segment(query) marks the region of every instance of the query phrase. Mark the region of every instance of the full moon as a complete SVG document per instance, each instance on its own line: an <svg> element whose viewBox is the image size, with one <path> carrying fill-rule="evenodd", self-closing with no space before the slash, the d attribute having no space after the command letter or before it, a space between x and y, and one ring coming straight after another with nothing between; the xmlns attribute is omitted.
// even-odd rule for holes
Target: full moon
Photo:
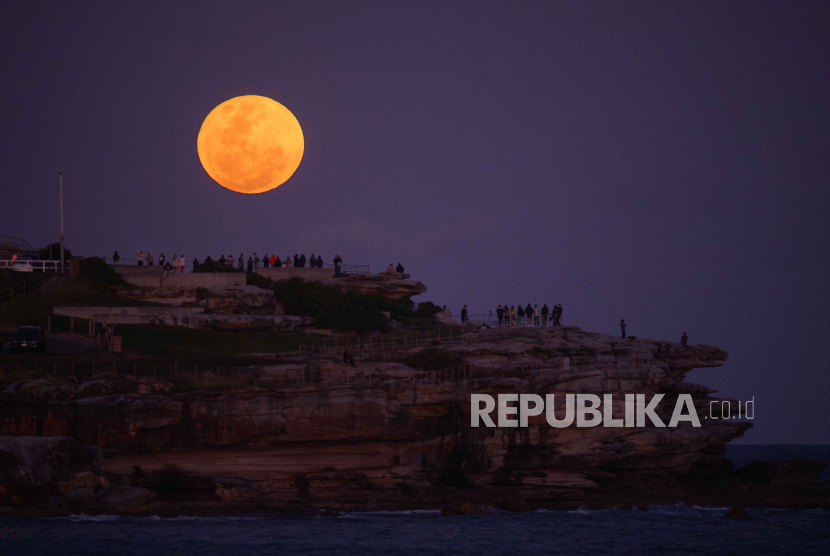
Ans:
<svg viewBox="0 0 830 556"><path fill-rule="evenodd" d="M233 98L222 103L212 110L205 119L198 134L197 147L200 160L208 175L223 187L239 193L252 194L265 192L275 188L286 182L298 168L304 152L304 137L298 121L286 107L271 99L262 96L248 95Z"/></svg>

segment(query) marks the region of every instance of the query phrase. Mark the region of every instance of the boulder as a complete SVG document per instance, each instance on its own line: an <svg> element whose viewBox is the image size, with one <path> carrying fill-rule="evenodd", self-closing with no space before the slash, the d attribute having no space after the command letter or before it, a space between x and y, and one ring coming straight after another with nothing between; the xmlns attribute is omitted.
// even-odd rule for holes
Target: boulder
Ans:
<svg viewBox="0 0 830 556"><path fill-rule="evenodd" d="M87 488L96 488L99 483L97 475L91 472L83 472L76 474L75 479L71 483L72 487L76 489Z"/></svg>
<svg viewBox="0 0 830 556"><path fill-rule="evenodd" d="M444 309L438 312L435 316L437 320L444 324L452 326L459 326L459 323L454 318L450 309Z"/></svg>
<svg viewBox="0 0 830 556"><path fill-rule="evenodd" d="M742 482L775 487L806 487L813 484L818 478L826 466L826 462L811 460L801 459L799 460L771 461L767 462L752 462L735 470L735 476L740 478Z"/></svg>
<svg viewBox="0 0 830 556"><path fill-rule="evenodd" d="M95 489L91 488L78 488L66 492L63 496L63 503L68 506L79 506L86 509L97 509L103 507L96 494Z"/></svg>
<svg viewBox="0 0 830 556"><path fill-rule="evenodd" d="M215 495L224 502L235 501L254 498L258 495L258 491L249 483L245 480L233 478L218 478L215 480L216 486Z"/></svg>
<svg viewBox="0 0 830 556"><path fill-rule="evenodd" d="M83 445L72 438L52 437L21 437L0 437L0 483L9 493L20 496L47 496L55 491L59 481L68 482L76 478L77 473L99 470L103 461L99 447Z"/></svg>
<svg viewBox="0 0 830 556"><path fill-rule="evenodd" d="M732 519L752 519L752 516L744 508L739 506L735 506L725 513L722 517Z"/></svg>
<svg viewBox="0 0 830 556"><path fill-rule="evenodd" d="M145 488L125 485L115 485L103 490L100 499L108 510L117 512L124 511L135 510L154 501L155 495L153 492Z"/></svg>
<svg viewBox="0 0 830 556"><path fill-rule="evenodd" d="M441 516L460 515L480 515L487 514L492 512L492 508L481 505L469 500L448 500L444 506L441 507Z"/></svg>

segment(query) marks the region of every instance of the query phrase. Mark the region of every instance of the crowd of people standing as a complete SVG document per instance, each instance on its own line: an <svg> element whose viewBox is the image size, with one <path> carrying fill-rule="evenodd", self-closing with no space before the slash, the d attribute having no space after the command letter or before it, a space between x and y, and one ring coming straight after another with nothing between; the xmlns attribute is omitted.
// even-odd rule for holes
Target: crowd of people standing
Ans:
<svg viewBox="0 0 830 556"><path fill-rule="evenodd" d="M541 308L537 305L532 305L529 303L524 307L520 304L517 306L499 305L496 310L499 327L533 326L540 327L546 327L550 321L550 326L562 326L561 321L563 311L561 304L556 304L551 310L545 303Z"/></svg>
<svg viewBox="0 0 830 556"><path fill-rule="evenodd" d="M226 257L223 253L216 262L253 274L257 268L279 267L294 268L323 268L324 264L321 256L313 254L308 258L303 254L297 254L293 256L287 256L283 259L274 254L270 255L264 254L261 259L256 252L248 256L247 261L241 252L237 259L231 254ZM168 261L162 252L157 261L159 266L163 266L166 271L174 273L178 272L185 273L186 259L183 255L174 255L172 259ZM137 255L137 265L142 266L153 266L156 261L149 251L138 250ZM336 255L333 260L333 265L336 277L340 276L343 262L340 256ZM113 254L113 263L118 264L121 258L117 251ZM198 259L193 258L193 271L197 269L199 263ZM213 262L209 255L204 262Z"/></svg>
<svg viewBox="0 0 830 556"><path fill-rule="evenodd" d="M185 273L186 261L185 255L174 255L169 261L162 252L158 257L158 265L163 267L165 271L175 273ZM140 266L146 265L153 267L155 260L151 252L137 251L137 264ZM113 255L113 263L118 264L121 258L116 250Z"/></svg>

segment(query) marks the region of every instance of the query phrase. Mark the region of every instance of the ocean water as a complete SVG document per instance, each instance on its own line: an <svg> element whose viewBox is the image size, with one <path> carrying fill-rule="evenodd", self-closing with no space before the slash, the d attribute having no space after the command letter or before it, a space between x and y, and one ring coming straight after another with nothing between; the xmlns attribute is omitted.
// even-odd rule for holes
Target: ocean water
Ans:
<svg viewBox="0 0 830 556"><path fill-rule="evenodd" d="M650 506L644 511L609 510L564 512L544 511L525 513L496 512L490 515L440 517L439 512L377 512L344 514L331 517L288 514L213 517L143 518L80 515L64 518L40 519L0 519L0 554L31 555L61 554L125 556L151 554L169 555L284 554L320 555L377 553L394 555L473 554L769 554L830 555L830 510L750 510L753 520L733 520L721 518L727 509L678 506ZM818 447L792 446L764 447L738 446L728 454L741 464L755 460L803 457L801 449L830 455L830 446Z"/></svg>

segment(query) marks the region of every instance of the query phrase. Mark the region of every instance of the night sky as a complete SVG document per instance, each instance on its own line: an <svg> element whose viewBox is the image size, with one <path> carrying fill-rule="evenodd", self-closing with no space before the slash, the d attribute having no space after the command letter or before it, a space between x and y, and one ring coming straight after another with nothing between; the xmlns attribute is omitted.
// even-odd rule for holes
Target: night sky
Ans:
<svg viewBox="0 0 830 556"><path fill-rule="evenodd" d="M826 2L316 2L20 2L2 2L0 15L0 234L23 237L38 247L58 239L58 169L65 170L66 243L74 254L134 256L138 249L188 256L315 253L380 270L399 262L429 289L422 299L483 314L500 304L563 303L565 324L617 335L623 317L631 335L677 341L685 329L691 342L719 346L731 354L721 369L692 371L688 379L717 388L721 395L756 401L756 426L740 443L829 443L830 233L830 5ZM301 165L290 181L269 193L247 196L222 189L201 169L195 141L205 115L226 99L251 94L273 98L294 112L307 141Z"/></svg>

